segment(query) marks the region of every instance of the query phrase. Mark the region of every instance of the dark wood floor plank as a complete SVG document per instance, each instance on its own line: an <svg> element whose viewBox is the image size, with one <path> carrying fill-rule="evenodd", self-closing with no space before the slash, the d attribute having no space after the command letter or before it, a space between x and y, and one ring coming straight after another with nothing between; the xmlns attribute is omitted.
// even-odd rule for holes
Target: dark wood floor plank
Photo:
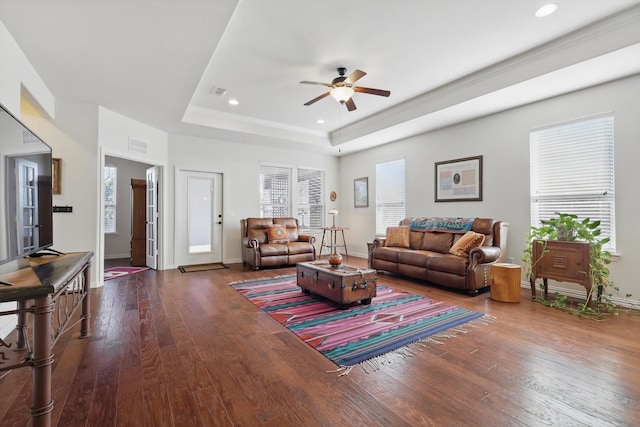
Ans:
<svg viewBox="0 0 640 427"><path fill-rule="evenodd" d="M530 301L524 288L520 304L491 301L487 292L475 297L385 273L379 276L378 282L494 316L496 320L442 340L443 345L427 344L409 356L391 355L386 363L355 368L347 377L326 372L337 367L229 286L231 282L295 274L295 267L252 270L235 263L229 269L183 274L176 270L146 272L108 281L104 287L91 291L93 337L80 341L78 324L60 338L54 348L52 421L57 426L379 426L444 426L635 425L640 417L640 340L640 316L623 314L602 322L589 321ZM29 369L17 369L0 380L0 426L29 426L31 378ZM351 257L349 263L364 266L367 260Z"/></svg>

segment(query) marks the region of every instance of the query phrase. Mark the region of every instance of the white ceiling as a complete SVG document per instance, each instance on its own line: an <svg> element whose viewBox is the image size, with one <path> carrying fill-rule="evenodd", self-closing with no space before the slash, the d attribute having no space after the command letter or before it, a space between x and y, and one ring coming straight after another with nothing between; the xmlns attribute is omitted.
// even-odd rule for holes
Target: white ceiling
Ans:
<svg viewBox="0 0 640 427"><path fill-rule="evenodd" d="M96 104L168 132L242 142L304 148L338 155L404 138L418 133L640 72L640 2L636 0L556 0L558 11L545 19L533 16L543 0L95 0L0 0L0 20L5 24L56 98ZM350 113L330 96L308 107L302 104L326 91L323 86L298 84L303 80L331 82L339 66L368 72L356 85L391 90L390 98L358 93L353 97L358 109ZM224 98L211 93L213 87L227 89ZM227 104L230 97L239 100L237 107Z"/></svg>

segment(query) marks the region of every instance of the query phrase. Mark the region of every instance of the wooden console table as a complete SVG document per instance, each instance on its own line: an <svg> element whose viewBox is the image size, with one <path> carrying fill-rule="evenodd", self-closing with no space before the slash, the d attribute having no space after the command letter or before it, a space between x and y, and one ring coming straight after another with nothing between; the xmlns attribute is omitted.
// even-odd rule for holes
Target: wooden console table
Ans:
<svg viewBox="0 0 640 427"><path fill-rule="evenodd" d="M549 240L536 240L533 243L532 269L530 279L532 298L535 298L535 282L537 278L543 278L544 293L544 297L547 298L548 286L548 279L579 284L585 287L588 296L591 290L592 284L590 273L590 244L585 242Z"/></svg>
<svg viewBox="0 0 640 427"><path fill-rule="evenodd" d="M70 326L69 322L79 306L82 307L79 321L81 325L80 338L90 338L90 305L89 300L91 251L53 256L46 255L41 257L17 260L17 269L0 274L0 280L11 285L0 285L0 302L17 302L16 310L0 311L0 316L17 314L16 338L15 349L9 349L12 345L0 339L0 372L30 366L32 370L32 401L31 416L34 427L47 427L51 425L51 413L53 409L51 371L53 360L52 349L59 336ZM32 339L27 336L27 314L33 315Z"/></svg>

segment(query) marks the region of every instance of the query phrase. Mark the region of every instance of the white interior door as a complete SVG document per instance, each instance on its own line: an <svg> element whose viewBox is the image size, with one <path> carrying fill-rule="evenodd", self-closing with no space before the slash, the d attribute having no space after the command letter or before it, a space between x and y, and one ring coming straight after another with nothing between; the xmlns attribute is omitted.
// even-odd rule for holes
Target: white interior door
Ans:
<svg viewBox="0 0 640 427"><path fill-rule="evenodd" d="M210 172L179 170L176 177L175 196L176 216L176 230L175 259L176 265L187 265L222 262L222 220L222 174Z"/></svg>
<svg viewBox="0 0 640 427"><path fill-rule="evenodd" d="M157 270L158 260L158 179L158 167L152 167L146 170L146 182L147 182L146 197L146 266Z"/></svg>

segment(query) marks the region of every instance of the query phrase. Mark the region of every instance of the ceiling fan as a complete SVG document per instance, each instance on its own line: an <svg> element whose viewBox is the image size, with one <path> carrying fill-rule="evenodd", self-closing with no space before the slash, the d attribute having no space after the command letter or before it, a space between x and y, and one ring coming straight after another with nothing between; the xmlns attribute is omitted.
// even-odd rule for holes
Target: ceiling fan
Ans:
<svg viewBox="0 0 640 427"><path fill-rule="evenodd" d="M330 95L334 97L338 101L346 106L349 111L354 111L356 107L352 97L355 92L364 93L388 97L391 91L362 87L358 86L354 86L354 83L367 74L363 71L357 69L345 78L346 68L340 66L337 70L340 76L333 79L331 83L316 82L308 81L301 81L300 84L310 84L326 86L333 89L307 102L303 105L308 106Z"/></svg>

